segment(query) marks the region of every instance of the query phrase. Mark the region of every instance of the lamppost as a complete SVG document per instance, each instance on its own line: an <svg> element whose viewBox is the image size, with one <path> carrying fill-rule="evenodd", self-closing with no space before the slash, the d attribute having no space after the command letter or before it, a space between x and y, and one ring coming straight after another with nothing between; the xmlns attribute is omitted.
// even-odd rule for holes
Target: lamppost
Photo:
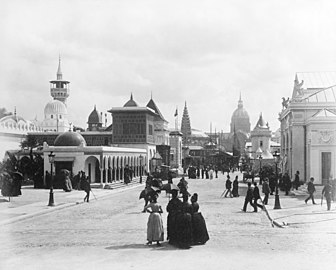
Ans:
<svg viewBox="0 0 336 270"><path fill-rule="evenodd" d="M260 163L259 178L259 185L262 185L262 160L263 158L261 153L258 158Z"/></svg>
<svg viewBox="0 0 336 270"><path fill-rule="evenodd" d="M279 194L279 187L278 170L278 164L280 156L280 155L276 150L273 155L275 160L276 179L276 187L275 200L274 209L281 209Z"/></svg>
<svg viewBox="0 0 336 270"><path fill-rule="evenodd" d="M142 183L142 171L143 167L142 169L142 163L143 157L141 154L139 158L140 162L140 183Z"/></svg>
<svg viewBox="0 0 336 270"><path fill-rule="evenodd" d="M51 151L49 155L48 154L49 161L51 165L51 181L50 186L49 201L48 206L55 206L54 202L53 189L53 165L55 158L55 153L54 155L52 151Z"/></svg>

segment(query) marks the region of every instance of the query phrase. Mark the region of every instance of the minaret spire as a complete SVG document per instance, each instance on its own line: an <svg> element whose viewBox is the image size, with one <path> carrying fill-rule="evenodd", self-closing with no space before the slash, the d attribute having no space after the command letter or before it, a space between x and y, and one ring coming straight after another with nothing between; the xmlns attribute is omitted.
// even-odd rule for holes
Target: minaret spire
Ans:
<svg viewBox="0 0 336 270"><path fill-rule="evenodd" d="M59 54L59 61L58 65L57 74L56 80L54 80L50 81L51 85L51 87L50 92L52 97L56 100L58 100L62 102L66 105L66 101L69 95L69 81L63 80L62 76L61 65L61 57Z"/></svg>
<svg viewBox="0 0 336 270"><path fill-rule="evenodd" d="M59 63L57 73L57 80L62 80L62 76L61 65L61 57L59 53Z"/></svg>

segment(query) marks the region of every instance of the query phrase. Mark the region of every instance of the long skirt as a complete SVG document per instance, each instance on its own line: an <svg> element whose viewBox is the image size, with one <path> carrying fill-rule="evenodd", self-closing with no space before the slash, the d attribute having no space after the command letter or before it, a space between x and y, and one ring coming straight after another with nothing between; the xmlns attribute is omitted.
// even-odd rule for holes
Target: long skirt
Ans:
<svg viewBox="0 0 336 270"><path fill-rule="evenodd" d="M177 229L178 245L182 248L189 248L192 243L192 219L191 214L187 213L182 213L177 216Z"/></svg>
<svg viewBox="0 0 336 270"><path fill-rule="evenodd" d="M209 239L209 237L206 225L205 220L201 213L199 212L192 214L193 237L193 243L196 244L205 244Z"/></svg>
<svg viewBox="0 0 336 270"><path fill-rule="evenodd" d="M149 215L147 226L147 240L151 242L156 241L163 241L164 239L164 233L163 222L160 213L154 212Z"/></svg>

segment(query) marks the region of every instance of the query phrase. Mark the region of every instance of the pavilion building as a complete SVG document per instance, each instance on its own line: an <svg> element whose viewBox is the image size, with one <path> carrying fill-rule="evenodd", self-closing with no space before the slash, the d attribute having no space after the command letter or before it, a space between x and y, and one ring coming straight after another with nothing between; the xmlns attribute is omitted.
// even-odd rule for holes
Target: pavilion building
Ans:
<svg viewBox="0 0 336 270"><path fill-rule="evenodd" d="M279 120L281 123L281 151L283 171L289 173L293 179L296 171L300 172L300 180L307 181L311 177L315 177L315 184L324 184L327 180L335 178L336 172L336 72L312 72L310 73L297 73L295 76L294 85L291 98L284 99L282 111L279 114Z"/></svg>

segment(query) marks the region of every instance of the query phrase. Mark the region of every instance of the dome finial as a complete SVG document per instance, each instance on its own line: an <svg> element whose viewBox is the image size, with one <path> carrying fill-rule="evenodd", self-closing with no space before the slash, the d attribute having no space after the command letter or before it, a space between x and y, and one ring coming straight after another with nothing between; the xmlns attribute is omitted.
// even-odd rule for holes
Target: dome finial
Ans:
<svg viewBox="0 0 336 270"><path fill-rule="evenodd" d="M57 73L57 80L62 80L62 76L61 65L61 56L59 53L59 61Z"/></svg>
<svg viewBox="0 0 336 270"><path fill-rule="evenodd" d="M240 94L238 104L238 108L243 108L243 102L241 98L241 91Z"/></svg>

